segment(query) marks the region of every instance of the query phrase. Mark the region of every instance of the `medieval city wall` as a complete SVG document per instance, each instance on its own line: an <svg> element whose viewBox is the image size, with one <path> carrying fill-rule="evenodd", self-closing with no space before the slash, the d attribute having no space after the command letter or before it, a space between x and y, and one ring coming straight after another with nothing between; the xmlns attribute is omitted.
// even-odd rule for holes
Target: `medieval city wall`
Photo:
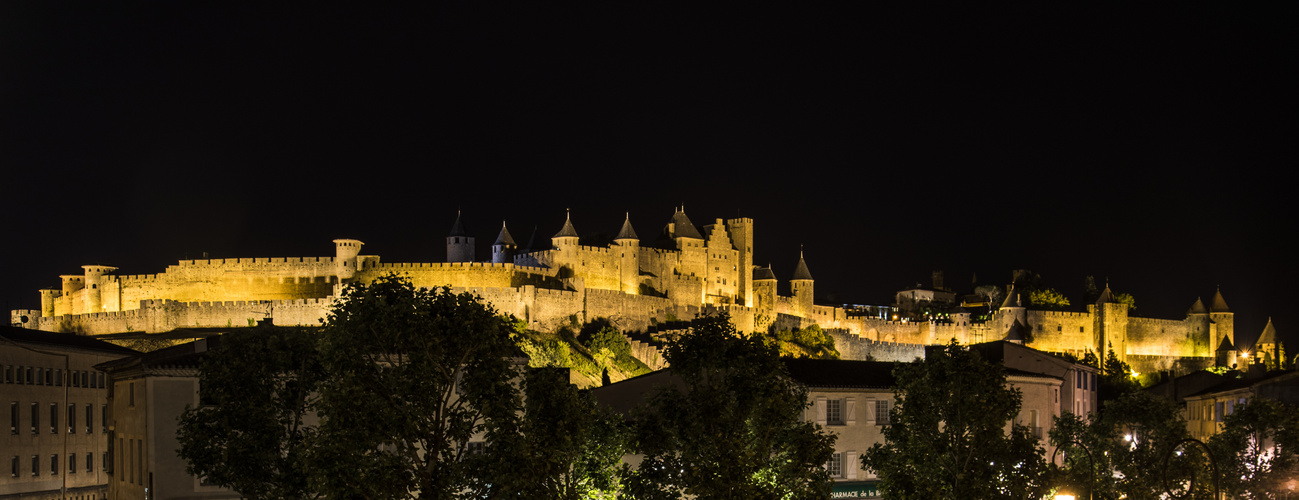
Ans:
<svg viewBox="0 0 1299 500"><path fill-rule="evenodd" d="M879 342L850 334L841 329L827 329L826 331L835 342L836 349L840 352L840 359L849 360L865 360L907 362L925 358L925 345L917 344L886 342Z"/></svg>
<svg viewBox="0 0 1299 500"><path fill-rule="evenodd" d="M1176 356L1208 356L1210 352L1207 345L1207 333L1199 342L1190 332L1190 325L1188 321L1134 317L1129 316L1127 323L1127 348L1130 363L1133 355Z"/></svg>
<svg viewBox="0 0 1299 500"><path fill-rule="evenodd" d="M1089 350L1094 351L1096 343L1094 315L1086 312L1028 310L1026 313L1031 339L1026 345L1035 349L1050 352L1062 352L1080 356Z"/></svg>

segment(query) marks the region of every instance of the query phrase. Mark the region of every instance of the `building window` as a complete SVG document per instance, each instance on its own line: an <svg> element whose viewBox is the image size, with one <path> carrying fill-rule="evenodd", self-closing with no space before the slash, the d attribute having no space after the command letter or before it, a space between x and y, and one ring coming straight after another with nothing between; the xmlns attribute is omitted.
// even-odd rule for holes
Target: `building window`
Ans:
<svg viewBox="0 0 1299 500"><path fill-rule="evenodd" d="M485 454L485 442L471 442L467 443L466 452L467 456L480 456Z"/></svg>
<svg viewBox="0 0 1299 500"><path fill-rule="evenodd" d="M135 383L129 383L129 392L128 405L132 407L135 405Z"/></svg>
<svg viewBox="0 0 1299 500"><path fill-rule="evenodd" d="M93 471L93 453L87 452L85 456L85 470L89 473Z"/></svg>
<svg viewBox="0 0 1299 500"><path fill-rule="evenodd" d="M76 403L69 403L67 409L67 418L68 434L76 434Z"/></svg>
<svg viewBox="0 0 1299 500"><path fill-rule="evenodd" d="M842 406L843 400L839 399L831 399L826 402L826 420L828 425L844 425Z"/></svg>
<svg viewBox="0 0 1299 500"><path fill-rule="evenodd" d="M20 468L19 463L19 456L13 455L11 460L11 477L18 477Z"/></svg>
<svg viewBox="0 0 1299 500"><path fill-rule="evenodd" d="M58 403L50 403L50 434L57 434L58 426Z"/></svg>
<svg viewBox="0 0 1299 500"><path fill-rule="evenodd" d="M90 435L93 431L93 404L85 404L85 433Z"/></svg>
<svg viewBox="0 0 1299 500"><path fill-rule="evenodd" d="M31 476L39 476L40 462L39 455L32 455L31 462Z"/></svg>
<svg viewBox="0 0 1299 500"><path fill-rule="evenodd" d="M16 435L19 433L18 427L19 427L19 402L11 402L10 420L11 424L11 434Z"/></svg>
<svg viewBox="0 0 1299 500"><path fill-rule="evenodd" d="M101 433L107 433L108 413L108 408L107 404L101 404Z"/></svg>
<svg viewBox="0 0 1299 500"><path fill-rule="evenodd" d="M31 433L35 435L39 434L39 418L40 414L39 407L39 403L33 402L30 407L31 425Z"/></svg>
<svg viewBox="0 0 1299 500"><path fill-rule="evenodd" d="M889 425L890 423L889 407L890 407L889 401L885 400L875 400L876 425Z"/></svg>
<svg viewBox="0 0 1299 500"><path fill-rule="evenodd" d="M59 456L56 454L51 455L51 462L50 460L51 468L51 475L59 475Z"/></svg>
<svg viewBox="0 0 1299 500"><path fill-rule="evenodd" d="M75 474L77 471L77 462L75 454L71 454L73 455L69 455L68 462L69 469L68 472L70 474Z"/></svg>
<svg viewBox="0 0 1299 500"><path fill-rule="evenodd" d="M840 453L833 453L831 456L825 467L832 478L839 478L843 477L843 455Z"/></svg>

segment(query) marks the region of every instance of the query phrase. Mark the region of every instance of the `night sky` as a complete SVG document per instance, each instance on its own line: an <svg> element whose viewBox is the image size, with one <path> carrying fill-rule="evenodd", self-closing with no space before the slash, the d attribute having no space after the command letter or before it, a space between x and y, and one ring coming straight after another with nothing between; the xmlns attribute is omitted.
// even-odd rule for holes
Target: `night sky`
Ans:
<svg viewBox="0 0 1299 500"><path fill-rule="evenodd" d="M930 272L943 269L949 286L965 292L977 272L979 284L1005 284L1013 269L1028 268L1079 304L1086 274L1136 297L1138 316L1181 318L1197 296L1208 300L1218 285L1235 314L1237 341L1251 346L1269 317L1298 350L1295 180L1297 16L1294 2L1185 2L1155 6L955 8L901 11L717 8L642 9L601 4L437 5L386 10L367 5L340 8L311 3L269 6L184 2L0 2L0 180L5 238L0 294L7 308L39 308L39 290L91 263L119 266L121 274L156 273L184 258L331 256L333 238L358 238L386 262L444 261L446 235L460 209L485 260L503 219L521 245L535 228L545 241L561 227L567 208L585 244L615 235L626 212L647 244L681 204L697 226L738 215L755 219L756 260L787 280L803 247L820 303L887 304L896 290L930 281Z"/></svg>

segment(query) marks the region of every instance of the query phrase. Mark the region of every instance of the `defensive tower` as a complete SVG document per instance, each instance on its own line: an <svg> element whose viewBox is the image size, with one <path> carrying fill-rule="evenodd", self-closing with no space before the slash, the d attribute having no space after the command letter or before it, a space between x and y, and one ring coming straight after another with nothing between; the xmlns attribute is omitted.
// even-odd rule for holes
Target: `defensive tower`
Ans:
<svg viewBox="0 0 1299 500"><path fill-rule="evenodd" d="M465 262L473 262L475 253L475 238L469 234L462 221L462 214L458 210L456 219L447 238L447 261L452 263Z"/></svg>

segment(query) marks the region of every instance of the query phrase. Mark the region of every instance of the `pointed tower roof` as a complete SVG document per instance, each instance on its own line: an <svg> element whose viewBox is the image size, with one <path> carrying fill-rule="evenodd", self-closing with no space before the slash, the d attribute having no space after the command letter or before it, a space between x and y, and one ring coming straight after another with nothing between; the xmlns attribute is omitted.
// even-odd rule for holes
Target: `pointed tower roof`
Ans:
<svg viewBox="0 0 1299 500"><path fill-rule="evenodd" d="M771 280L773 281L777 279L770 267L770 264L766 267L756 267L753 271L753 281Z"/></svg>
<svg viewBox="0 0 1299 500"><path fill-rule="evenodd" d="M814 280L808 269L803 256L803 252L800 248L800 258L791 280Z"/></svg>
<svg viewBox="0 0 1299 500"><path fill-rule="evenodd" d="M675 210L670 222L671 222L668 236L673 238L684 237L699 239L704 239L697 229L685 214L683 206Z"/></svg>
<svg viewBox="0 0 1299 500"><path fill-rule="evenodd" d="M566 220L563 226L559 232L553 236L554 238L567 237L578 237L578 235L571 223L571 214L566 209Z"/></svg>
<svg viewBox="0 0 1299 500"><path fill-rule="evenodd" d="M1270 317L1263 331L1256 342L1255 346L1255 350L1258 350L1259 346L1265 344L1276 344L1278 343L1276 331L1271 319Z"/></svg>
<svg viewBox="0 0 1299 500"><path fill-rule="evenodd" d="M1005 298L1000 307L1002 308L1017 307L1024 307L1020 299L1020 294L1013 289L1013 284L1011 290L1007 293Z"/></svg>
<svg viewBox="0 0 1299 500"><path fill-rule="evenodd" d="M458 209L456 219L450 232L447 236L469 236L461 219L461 213Z"/></svg>
<svg viewBox="0 0 1299 500"><path fill-rule="evenodd" d="M526 246L523 250L531 251L534 250L541 250L538 246L538 234L539 230L538 226L534 225L534 228L530 235L528 242Z"/></svg>
<svg viewBox="0 0 1299 500"><path fill-rule="evenodd" d="M509 232L504 221L503 220L501 231L498 236L494 244L497 245L504 245L517 246L515 242Z"/></svg>
<svg viewBox="0 0 1299 500"><path fill-rule="evenodd" d="M1117 303L1113 296L1113 293L1110 288L1107 281L1105 289L1101 293L1096 302L1096 304Z"/></svg>
<svg viewBox="0 0 1299 500"><path fill-rule="evenodd" d="M1203 303L1201 299L1198 296L1197 299L1188 311L1187 315L1196 314L1207 314L1208 312Z"/></svg>
<svg viewBox="0 0 1299 500"><path fill-rule="evenodd" d="M1215 292L1215 294L1212 299L1209 307L1209 311L1215 313L1225 313L1230 312L1228 307L1223 298L1219 287Z"/></svg>
<svg viewBox="0 0 1299 500"><path fill-rule="evenodd" d="M1220 345L1217 350L1217 352L1234 351L1236 350L1229 337L1224 336L1222 341Z"/></svg>
<svg viewBox="0 0 1299 500"><path fill-rule="evenodd" d="M1006 336L1003 340L1019 344L1023 344L1026 340L1026 333L1027 327L1018 320L1020 319L1015 319L1013 323L1009 328Z"/></svg>
<svg viewBox="0 0 1299 500"><path fill-rule="evenodd" d="M614 239L615 241L620 240L625 240L629 239L634 240L639 240L639 238L635 232L630 222L628 211L624 222L618 234Z"/></svg>

